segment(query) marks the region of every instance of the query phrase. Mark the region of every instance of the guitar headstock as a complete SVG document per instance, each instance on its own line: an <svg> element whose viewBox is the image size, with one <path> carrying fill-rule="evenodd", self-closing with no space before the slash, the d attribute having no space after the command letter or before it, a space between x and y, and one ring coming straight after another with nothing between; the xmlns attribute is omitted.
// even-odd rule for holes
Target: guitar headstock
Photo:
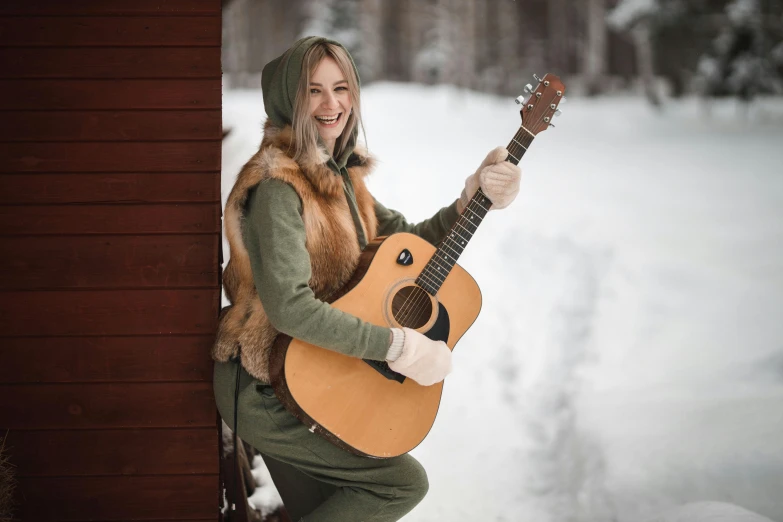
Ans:
<svg viewBox="0 0 783 522"><path fill-rule="evenodd" d="M545 130L550 126L554 126L551 122L554 116L558 116L561 112L557 107L565 101L565 87L559 78L552 74L546 74L543 78L533 77L539 82L535 89L529 84L525 87L525 91L529 96L526 101L522 95L515 100L519 104L524 104L520 112L524 128L534 135Z"/></svg>

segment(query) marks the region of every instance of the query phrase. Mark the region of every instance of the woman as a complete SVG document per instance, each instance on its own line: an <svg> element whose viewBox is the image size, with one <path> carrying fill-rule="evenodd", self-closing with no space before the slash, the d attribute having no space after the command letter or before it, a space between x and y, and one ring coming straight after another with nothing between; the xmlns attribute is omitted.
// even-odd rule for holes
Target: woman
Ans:
<svg viewBox="0 0 783 522"><path fill-rule="evenodd" d="M213 354L215 364L214 387L219 414L231 425L234 413L235 380L238 376L238 435L263 453L288 510L294 520L321 521L395 521L411 510L424 496L429 485L423 467L409 454L382 460L359 457L340 449L311 432L281 406L268 382L267 353L278 332L352 356L389 362L391 368L425 386L440 382L451 371L451 353L445 343L433 341L414 330L376 326L332 307L324 301L347 282L357 265L361 250L375 237L403 231L414 233L437 245L480 185L497 209L509 205L519 190L520 169L506 161L506 149L494 149L465 184L462 196L424 222L412 226L402 215L381 205L369 194L363 179L372 168L373 160L356 142L361 116L358 73L350 56L340 44L317 36L298 40L288 51L265 66L261 77L267 120L260 149L241 170L225 207L225 224L231 257L223 276L224 287L232 306L222 313Z"/></svg>

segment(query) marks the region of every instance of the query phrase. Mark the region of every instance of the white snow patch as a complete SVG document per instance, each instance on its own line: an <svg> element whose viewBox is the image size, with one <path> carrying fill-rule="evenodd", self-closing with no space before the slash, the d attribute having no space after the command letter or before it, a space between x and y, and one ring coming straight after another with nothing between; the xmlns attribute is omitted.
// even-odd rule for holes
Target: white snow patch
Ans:
<svg viewBox="0 0 783 522"><path fill-rule="evenodd" d="M248 499L249 504L261 512L262 516L266 516L274 512L283 505L282 499L275 487L270 474L261 456L257 455L253 458L252 469L252 473L257 485L253 493Z"/></svg>

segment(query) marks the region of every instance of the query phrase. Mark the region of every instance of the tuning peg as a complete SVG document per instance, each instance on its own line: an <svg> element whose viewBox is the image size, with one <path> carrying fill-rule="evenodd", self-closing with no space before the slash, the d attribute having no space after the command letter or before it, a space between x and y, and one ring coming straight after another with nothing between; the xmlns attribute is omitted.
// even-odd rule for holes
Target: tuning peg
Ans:
<svg viewBox="0 0 783 522"><path fill-rule="evenodd" d="M562 114L562 110L559 109L554 112L554 116L560 116Z"/></svg>
<svg viewBox="0 0 783 522"><path fill-rule="evenodd" d="M564 96L563 95L559 103L561 105L567 102L567 98Z"/></svg>
<svg viewBox="0 0 783 522"><path fill-rule="evenodd" d="M529 94L533 92L533 87L531 84L527 84L524 89L525 92Z"/></svg>
<svg viewBox="0 0 783 522"><path fill-rule="evenodd" d="M525 100L524 96L519 95L515 100L516 103L518 104L522 104L526 101Z"/></svg>
<svg viewBox="0 0 783 522"><path fill-rule="evenodd" d="M536 75L537 74L533 74L534 79L538 82L540 83L543 80Z"/></svg>

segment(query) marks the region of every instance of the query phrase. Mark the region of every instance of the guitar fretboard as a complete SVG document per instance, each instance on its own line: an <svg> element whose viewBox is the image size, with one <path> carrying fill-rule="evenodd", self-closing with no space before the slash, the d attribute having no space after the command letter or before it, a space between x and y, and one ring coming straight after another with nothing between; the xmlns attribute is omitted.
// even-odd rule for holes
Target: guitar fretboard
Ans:
<svg viewBox="0 0 783 522"><path fill-rule="evenodd" d="M435 252L416 279L416 284L433 296L438 292L441 286L465 249L468 243L491 208L492 202L479 188L448 233L438 246ZM509 154L506 160L517 165L536 136L522 125L507 147Z"/></svg>

